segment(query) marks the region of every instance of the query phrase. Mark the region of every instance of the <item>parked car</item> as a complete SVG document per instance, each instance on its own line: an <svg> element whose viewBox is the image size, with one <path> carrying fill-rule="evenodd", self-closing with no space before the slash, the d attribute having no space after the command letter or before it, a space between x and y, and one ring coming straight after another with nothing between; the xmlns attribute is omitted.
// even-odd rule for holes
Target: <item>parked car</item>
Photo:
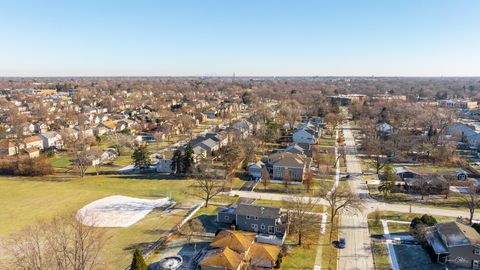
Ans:
<svg viewBox="0 0 480 270"><path fill-rule="evenodd" d="M345 238L340 238L338 244L338 248L342 249L345 248L346 244L346 242Z"/></svg>

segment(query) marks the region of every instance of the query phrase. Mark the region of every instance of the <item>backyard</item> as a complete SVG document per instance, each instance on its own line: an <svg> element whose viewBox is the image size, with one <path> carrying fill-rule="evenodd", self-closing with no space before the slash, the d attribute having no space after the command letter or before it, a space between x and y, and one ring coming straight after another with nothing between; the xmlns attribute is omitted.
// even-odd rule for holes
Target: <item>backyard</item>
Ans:
<svg viewBox="0 0 480 270"><path fill-rule="evenodd" d="M0 177L0 184L2 188L0 192L0 219L10 221L0 223L0 235L2 239L28 225L36 223L41 219L48 219L60 214L75 211L94 200L113 195L124 195L138 198L155 199L171 195L177 202L175 209L168 214L154 210L143 219L128 228L105 228L109 238L105 246L105 250L109 264L115 269L119 269L129 264L131 251L137 246L142 248L160 238L161 233L173 227L179 222L194 203L184 191L191 184L191 180L157 180L143 179L143 177L119 175L101 175L99 176L87 176L83 178L57 176L49 178Z"/></svg>

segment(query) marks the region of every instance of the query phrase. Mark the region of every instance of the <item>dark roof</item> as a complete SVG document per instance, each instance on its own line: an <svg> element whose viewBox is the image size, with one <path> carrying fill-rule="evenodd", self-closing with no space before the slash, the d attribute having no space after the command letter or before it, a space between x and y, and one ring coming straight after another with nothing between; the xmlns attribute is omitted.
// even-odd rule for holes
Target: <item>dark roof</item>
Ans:
<svg viewBox="0 0 480 270"><path fill-rule="evenodd" d="M236 213L237 215L248 216L253 216L265 218L277 219L280 215L280 208L274 207L265 206L248 204L240 204L237 206Z"/></svg>
<svg viewBox="0 0 480 270"><path fill-rule="evenodd" d="M445 223L440 223L435 226L444 243L447 247L469 245L476 245L480 244L480 234L477 233L476 230L469 226L456 222L449 222Z"/></svg>

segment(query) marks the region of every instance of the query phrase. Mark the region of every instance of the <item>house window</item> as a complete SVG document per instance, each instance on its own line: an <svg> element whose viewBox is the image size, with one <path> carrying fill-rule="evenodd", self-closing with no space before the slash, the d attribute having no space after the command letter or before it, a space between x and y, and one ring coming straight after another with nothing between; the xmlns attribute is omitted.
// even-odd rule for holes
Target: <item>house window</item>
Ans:
<svg viewBox="0 0 480 270"><path fill-rule="evenodd" d="M263 224L259 227L263 230L265 229L265 225Z"/></svg>
<svg viewBox="0 0 480 270"><path fill-rule="evenodd" d="M256 231L258 229L258 225L256 224L251 224L251 228Z"/></svg>
<svg viewBox="0 0 480 270"><path fill-rule="evenodd" d="M475 269L480 269L480 261L476 260L473 260L472 264L472 268Z"/></svg>
<svg viewBox="0 0 480 270"><path fill-rule="evenodd" d="M275 227L275 228L277 232L281 232L281 228L279 227Z"/></svg>
<svg viewBox="0 0 480 270"><path fill-rule="evenodd" d="M250 219L252 218L248 215L247 214L246 219Z"/></svg>
<svg viewBox="0 0 480 270"><path fill-rule="evenodd" d="M225 216L224 219L228 221L229 220L229 216Z"/></svg>
<svg viewBox="0 0 480 270"><path fill-rule="evenodd" d="M474 254L476 255L480 255L480 249L474 249Z"/></svg>
<svg viewBox="0 0 480 270"><path fill-rule="evenodd" d="M274 227L272 226L268 226L268 233L273 234L274 232Z"/></svg>

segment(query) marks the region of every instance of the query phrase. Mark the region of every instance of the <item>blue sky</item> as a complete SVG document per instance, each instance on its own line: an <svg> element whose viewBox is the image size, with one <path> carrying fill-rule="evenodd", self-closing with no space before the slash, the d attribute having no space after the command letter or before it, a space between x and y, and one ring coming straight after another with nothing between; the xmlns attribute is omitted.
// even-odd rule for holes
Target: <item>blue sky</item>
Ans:
<svg viewBox="0 0 480 270"><path fill-rule="evenodd" d="M480 76L480 0L443 0L313 1L259 0L255 1L209 0L134 1L108 0L55 1L47 0L6 0L0 2L0 76L123 76L232 75L233 71L238 76L260 75L269 76L336 75L353 76Z"/></svg>

